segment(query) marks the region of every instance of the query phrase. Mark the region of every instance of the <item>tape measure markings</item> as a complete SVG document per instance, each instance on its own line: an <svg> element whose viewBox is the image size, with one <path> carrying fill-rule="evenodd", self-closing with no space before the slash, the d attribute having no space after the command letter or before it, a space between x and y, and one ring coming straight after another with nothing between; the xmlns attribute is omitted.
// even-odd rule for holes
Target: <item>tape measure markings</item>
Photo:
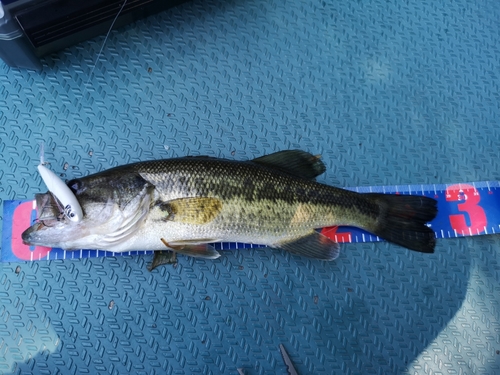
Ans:
<svg viewBox="0 0 500 375"><path fill-rule="evenodd" d="M500 195L498 191L500 187L500 181L481 181L477 182L450 184L433 184L353 187L346 189L361 193L412 194L422 195L436 199L438 203L438 216L427 225L436 233L436 238L449 238L490 234L496 234L500 232ZM30 225L36 217L35 204L31 201L4 201L4 212L1 261L5 262L23 260L40 260L129 255L151 254L151 251L131 251L123 253L116 253L100 250L65 251L60 249L53 249L37 246L30 247L22 244L20 233ZM352 227L332 227L319 230L337 242L344 243L350 242L354 243L375 242L384 240L365 231ZM218 250L233 250L249 248L260 248L265 246L260 245L236 243L217 243L213 246Z"/></svg>

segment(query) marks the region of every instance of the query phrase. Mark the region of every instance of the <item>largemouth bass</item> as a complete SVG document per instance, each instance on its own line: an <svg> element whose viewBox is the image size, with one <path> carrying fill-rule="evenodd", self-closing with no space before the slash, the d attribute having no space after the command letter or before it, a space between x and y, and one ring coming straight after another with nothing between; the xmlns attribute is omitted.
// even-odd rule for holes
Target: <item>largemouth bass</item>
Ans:
<svg viewBox="0 0 500 375"><path fill-rule="evenodd" d="M339 245L314 229L331 226L344 225L359 227L391 242L415 251L433 253L435 245L435 233L425 225L437 215L436 200L422 196L392 195L370 193L362 194L319 183L314 179L326 170L324 163L318 157L302 151L288 150L246 161L237 161L207 157L185 157L163 160L142 162L118 167L69 181L67 185L80 205L83 216L79 222L67 216L56 195L49 192L36 197L39 219L21 235L26 244L68 249L98 249L119 252L135 250L161 250L167 248L187 255L216 259L220 255L208 244L218 242L236 242L260 244L316 259L333 260L339 256Z"/></svg>

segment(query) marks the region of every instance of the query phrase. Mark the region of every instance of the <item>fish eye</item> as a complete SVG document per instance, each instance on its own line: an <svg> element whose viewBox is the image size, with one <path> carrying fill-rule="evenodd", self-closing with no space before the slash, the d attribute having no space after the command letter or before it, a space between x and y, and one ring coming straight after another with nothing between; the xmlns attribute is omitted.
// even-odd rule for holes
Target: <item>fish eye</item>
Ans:
<svg viewBox="0 0 500 375"><path fill-rule="evenodd" d="M81 190L83 186L82 182L78 179L72 179L74 180L70 180L67 184L70 189L74 194L78 194Z"/></svg>

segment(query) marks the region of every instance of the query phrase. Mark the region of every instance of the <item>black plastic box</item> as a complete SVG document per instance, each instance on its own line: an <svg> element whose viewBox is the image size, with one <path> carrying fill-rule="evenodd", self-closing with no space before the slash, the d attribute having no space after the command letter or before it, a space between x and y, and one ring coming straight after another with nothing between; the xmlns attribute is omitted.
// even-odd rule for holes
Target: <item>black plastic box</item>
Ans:
<svg viewBox="0 0 500 375"><path fill-rule="evenodd" d="M116 28L183 3L188 0L129 0L123 5L125 0L2 0L0 4L0 58L11 67L34 69L41 69L40 57L54 52L104 33L108 32L115 18L119 14L112 28Z"/></svg>

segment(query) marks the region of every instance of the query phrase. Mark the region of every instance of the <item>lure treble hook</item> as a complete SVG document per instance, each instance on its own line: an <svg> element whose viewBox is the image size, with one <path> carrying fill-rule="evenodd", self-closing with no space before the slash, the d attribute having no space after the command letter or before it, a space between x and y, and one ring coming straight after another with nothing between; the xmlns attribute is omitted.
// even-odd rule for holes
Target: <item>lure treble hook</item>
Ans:
<svg viewBox="0 0 500 375"><path fill-rule="evenodd" d="M69 187L53 172L51 170L44 166L43 143L41 147L40 163L37 168L42 179L50 192L59 200L63 207L63 214L71 221L77 223L83 219L83 211L76 197Z"/></svg>

